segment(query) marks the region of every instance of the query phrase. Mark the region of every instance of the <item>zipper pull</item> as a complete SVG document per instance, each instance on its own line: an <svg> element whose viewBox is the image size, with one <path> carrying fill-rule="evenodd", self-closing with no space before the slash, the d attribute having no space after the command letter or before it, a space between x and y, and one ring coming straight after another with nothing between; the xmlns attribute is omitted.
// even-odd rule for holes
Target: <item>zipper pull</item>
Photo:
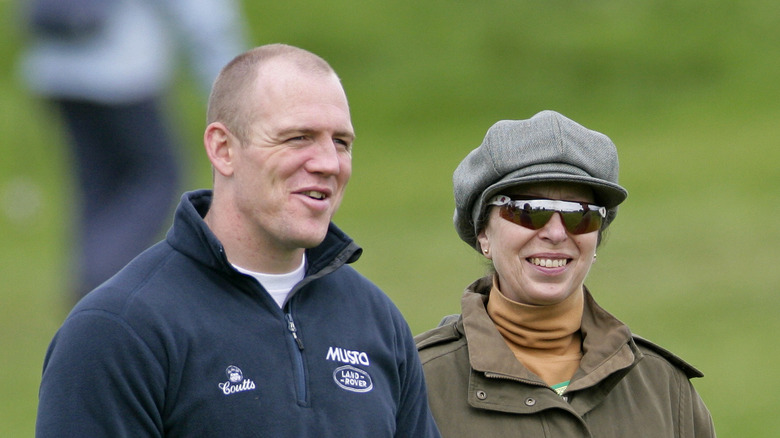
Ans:
<svg viewBox="0 0 780 438"><path fill-rule="evenodd" d="M292 314L286 313L285 316L288 324L288 328L293 338L298 346L299 350L303 350L304 348L303 344L301 340L298 336L296 327L291 315Z"/></svg>

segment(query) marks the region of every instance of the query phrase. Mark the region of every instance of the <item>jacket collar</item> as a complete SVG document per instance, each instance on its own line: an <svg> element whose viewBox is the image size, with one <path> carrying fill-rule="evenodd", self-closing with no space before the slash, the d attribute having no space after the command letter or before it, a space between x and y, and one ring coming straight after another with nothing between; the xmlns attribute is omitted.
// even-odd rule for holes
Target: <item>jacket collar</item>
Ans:
<svg viewBox="0 0 780 438"><path fill-rule="evenodd" d="M199 190L183 194L174 216L174 222L166 237L166 241L175 249L200 263L217 270L233 272L233 268L228 261L221 243L211 231L203 220L211 204L212 196L211 190ZM307 269L307 277L319 277L333 271L342 265L355 262L362 253L362 249L348 236L338 228L335 224L331 223L324 241L319 245L306 251L308 264Z"/></svg>
<svg viewBox="0 0 780 438"><path fill-rule="evenodd" d="M626 372L641 359L642 355L632 341L629 328L595 303L586 287L582 325L583 357L579 370L575 374L569 387L569 391L586 388L601 382L609 376L621 371ZM489 317L485 307L492 284L492 277L488 276L478 280L468 287L462 298L463 331L468 341L471 367L487 376L506 378L539 385L545 385L539 378L528 370L517 360Z"/></svg>
<svg viewBox="0 0 780 438"><path fill-rule="evenodd" d="M642 354L633 342L631 333L628 327L597 304L588 290L584 287L585 299L582 326L583 357L579 369L572 378L569 390L575 390L592 386L604 380L609 376L623 370L628 370L632 367L642 358Z"/></svg>

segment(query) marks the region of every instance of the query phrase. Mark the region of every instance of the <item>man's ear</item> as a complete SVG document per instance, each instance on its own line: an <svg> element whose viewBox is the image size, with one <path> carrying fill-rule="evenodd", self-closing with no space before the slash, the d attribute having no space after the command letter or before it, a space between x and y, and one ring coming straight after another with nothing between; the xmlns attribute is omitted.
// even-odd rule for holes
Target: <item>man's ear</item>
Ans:
<svg viewBox="0 0 780 438"><path fill-rule="evenodd" d="M204 133L204 144L207 155L215 171L224 176L230 176L233 172L234 148L240 147L238 140L227 128L222 122L214 122L207 126Z"/></svg>

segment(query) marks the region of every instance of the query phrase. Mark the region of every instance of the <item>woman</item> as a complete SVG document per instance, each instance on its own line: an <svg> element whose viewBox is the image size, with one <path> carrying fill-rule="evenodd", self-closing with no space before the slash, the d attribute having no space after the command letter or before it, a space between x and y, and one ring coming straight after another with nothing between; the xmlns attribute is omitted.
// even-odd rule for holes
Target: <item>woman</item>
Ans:
<svg viewBox="0 0 780 438"><path fill-rule="evenodd" d="M616 216L618 206L627 196L626 190L618 184L618 157L614 144L605 135L589 130L554 111L544 111L527 120L497 122L488 132L482 144L468 155L454 172L455 224L460 237L493 263L494 272L468 286L461 300L462 315L446 318L439 327L416 337L429 389L429 401L443 437L506 436L551 437L715 437L711 416L688 379L702 374L669 352L636 336L623 324L596 304L584 283L605 229Z"/></svg>

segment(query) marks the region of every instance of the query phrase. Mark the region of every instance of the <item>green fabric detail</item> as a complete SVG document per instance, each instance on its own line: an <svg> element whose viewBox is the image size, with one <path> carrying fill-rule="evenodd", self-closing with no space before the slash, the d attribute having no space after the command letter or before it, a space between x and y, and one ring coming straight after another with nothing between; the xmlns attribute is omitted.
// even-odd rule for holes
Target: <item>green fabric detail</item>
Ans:
<svg viewBox="0 0 780 438"><path fill-rule="evenodd" d="M570 381L566 381L552 386L551 388L560 396L562 396L565 391L570 383Z"/></svg>

